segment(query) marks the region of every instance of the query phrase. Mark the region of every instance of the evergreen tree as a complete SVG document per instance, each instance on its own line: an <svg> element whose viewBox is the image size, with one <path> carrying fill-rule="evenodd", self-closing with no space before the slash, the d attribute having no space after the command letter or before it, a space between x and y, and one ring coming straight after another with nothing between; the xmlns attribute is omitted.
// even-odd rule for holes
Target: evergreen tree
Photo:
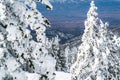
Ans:
<svg viewBox="0 0 120 80"><path fill-rule="evenodd" d="M114 39L115 35L111 32L107 30L108 24L106 23L104 24L98 17L98 13L96 12L97 8L94 3L92 0L90 10L88 12L87 16L87 20L85 22L85 30L82 39L82 43L79 48L77 59L77 60L73 66L71 68L72 80L119 80L120 78L120 64L119 60L120 56L118 52L118 51L120 47L115 44L115 42L119 42L118 43L120 42L115 40L120 39L118 38Z"/></svg>
<svg viewBox="0 0 120 80"><path fill-rule="evenodd" d="M52 80L54 79L55 73L54 73L56 61L55 60L52 56L48 54L48 50L46 48L46 41L47 39L45 35L46 26L50 26L50 24L48 20L36 9L36 2L40 2L46 5L46 8L51 9L52 9L52 5L46 0L26 0L22 2L18 0L1 0L0 2L0 6L2 6L0 10L1 11L0 16L0 30L2 35L1 36L0 35L1 39L3 34L4 40L2 38L2 44L4 44L5 45L0 48L2 49L0 53L1 54L5 54L5 56L2 56L1 59L2 59L1 62L0 71L2 71L2 75L4 76L0 76L0 79L3 80L27 80L27 76L23 77L19 76L21 71L22 76L26 71L26 73L37 74L39 75L39 79L42 80L48 80L46 79ZM31 30L35 31L36 35L36 37L34 36L36 40L34 40L32 35ZM13 62L12 66L10 66L10 62L11 63ZM5 51L4 49L5 47ZM46 65L47 63L47 67Z"/></svg>
<svg viewBox="0 0 120 80"><path fill-rule="evenodd" d="M72 47L71 49L68 45L65 49L65 59L66 65L65 63L66 67L66 71L69 72L70 72L70 68L74 62L75 62L77 57L76 57L78 49L77 51L77 47Z"/></svg>
<svg viewBox="0 0 120 80"><path fill-rule="evenodd" d="M53 37L51 40L47 40L48 43L47 44L48 53L51 55L53 56L51 57L54 57L56 61L56 66L55 67L57 71L60 64L59 61L59 56L60 52L59 54L60 49L59 46L60 48L59 42L60 40L58 36Z"/></svg>

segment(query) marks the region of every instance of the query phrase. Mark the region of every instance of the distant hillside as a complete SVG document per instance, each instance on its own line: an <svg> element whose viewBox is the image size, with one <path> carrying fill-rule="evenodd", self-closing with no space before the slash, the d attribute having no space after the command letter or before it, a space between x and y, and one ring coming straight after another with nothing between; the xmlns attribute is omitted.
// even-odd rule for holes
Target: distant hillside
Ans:
<svg viewBox="0 0 120 80"><path fill-rule="evenodd" d="M112 31L114 33L120 37L120 27L115 27L117 28L113 28Z"/></svg>

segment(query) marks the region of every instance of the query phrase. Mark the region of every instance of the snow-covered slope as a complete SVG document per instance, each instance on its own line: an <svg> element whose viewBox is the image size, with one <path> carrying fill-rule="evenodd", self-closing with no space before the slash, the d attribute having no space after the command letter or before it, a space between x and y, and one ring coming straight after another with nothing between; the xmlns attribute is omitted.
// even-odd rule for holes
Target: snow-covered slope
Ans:
<svg viewBox="0 0 120 80"><path fill-rule="evenodd" d="M119 36L120 36L120 27L116 27L118 28L113 28L111 31L115 34Z"/></svg>
<svg viewBox="0 0 120 80"><path fill-rule="evenodd" d="M55 80L71 80L71 78L70 73L68 73L56 71L56 73L55 71L56 75Z"/></svg>
<svg viewBox="0 0 120 80"><path fill-rule="evenodd" d="M59 36L60 40L60 44L61 42L62 44L66 42L66 41L75 37L76 36L71 33L65 33L57 30L53 30L49 28L48 27L46 31L46 35L48 38L52 38L56 36Z"/></svg>

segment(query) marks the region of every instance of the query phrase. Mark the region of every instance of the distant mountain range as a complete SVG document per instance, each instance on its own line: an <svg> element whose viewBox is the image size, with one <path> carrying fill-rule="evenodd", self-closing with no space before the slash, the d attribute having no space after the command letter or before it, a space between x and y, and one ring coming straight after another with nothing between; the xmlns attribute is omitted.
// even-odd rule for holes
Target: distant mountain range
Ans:
<svg viewBox="0 0 120 80"><path fill-rule="evenodd" d="M81 0L71 0L74 1L78 2L77 1L79 2L77 3L73 2L69 2L69 0L66 1L68 2L61 3L57 2L53 2L52 4L54 8L52 11L46 10L45 6L44 6L40 4L38 4L38 10L42 12L43 15L49 19L52 25L51 29L53 30L62 32L67 34L71 34L77 36L79 36L82 32L83 34L84 26L84 20L85 22L87 12L89 8L89 5L90 1L86 0L81 2ZM105 22L109 22L110 26L110 28L117 27L119 27L120 25L120 1L118 0L96 0L95 2L98 7L98 9L99 17ZM54 0L56 1L58 0Z"/></svg>
<svg viewBox="0 0 120 80"><path fill-rule="evenodd" d="M66 40L67 41L62 44L60 44L60 49L64 51L64 50L68 45L70 48L77 47L78 48L82 42L81 40L82 36L82 33L81 35L70 39ZM110 29L110 31L112 31L115 35L116 33L117 37L120 37L120 27L118 27L116 28Z"/></svg>
<svg viewBox="0 0 120 80"><path fill-rule="evenodd" d="M81 34L77 36L72 34L73 33L65 33L60 31L54 30L53 30L49 28L49 29L46 30L46 34L48 38L52 38L56 36L58 36L60 39L60 43L63 49L64 48L67 46L73 47L74 46L79 46L81 43L81 38L83 34L83 30ZM112 31L115 35L117 35L119 38L120 36L120 27L115 27L108 30Z"/></svg>

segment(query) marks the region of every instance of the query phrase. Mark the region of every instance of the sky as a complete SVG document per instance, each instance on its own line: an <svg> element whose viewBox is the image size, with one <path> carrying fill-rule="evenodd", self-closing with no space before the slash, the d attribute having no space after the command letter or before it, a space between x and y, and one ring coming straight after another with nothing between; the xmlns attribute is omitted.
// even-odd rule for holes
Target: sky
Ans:
<svg viewBox="0 0 120 80"><path fill-rule="evenodd" d="M60 3L67 2L75 2L82 1L86 1L84 0L49 0L52 2L62 2Z"/></svg>
<svg viewBox="0 0 120 80"><path fill-rule="evenodd" d="M87 11L89 10L90 4L89 5L90 1L91 0L53 0L51 1L54 9L51 11L47 11L44 6L38 5L38 10L40 10L44 16L46 16L50 21L52 25L52 29L53 29L65 32L72 33L76 35L79 35L80 31L83 31L84 29L84 22L86 18ZM98 8L99 17L105 22L109 22L110 26L110 28L116 27L120 27L120 0L95 0L95 3Z"/></svg>
<svg viewBox="0 0 120 80"><path fill-rule="evenodd" d="M87 1L91 1L89 0L49 0L52 2L62 2L60 3L67 2L78 2ZM96 1L120 1L120 0L93 0Z"/></svg>

